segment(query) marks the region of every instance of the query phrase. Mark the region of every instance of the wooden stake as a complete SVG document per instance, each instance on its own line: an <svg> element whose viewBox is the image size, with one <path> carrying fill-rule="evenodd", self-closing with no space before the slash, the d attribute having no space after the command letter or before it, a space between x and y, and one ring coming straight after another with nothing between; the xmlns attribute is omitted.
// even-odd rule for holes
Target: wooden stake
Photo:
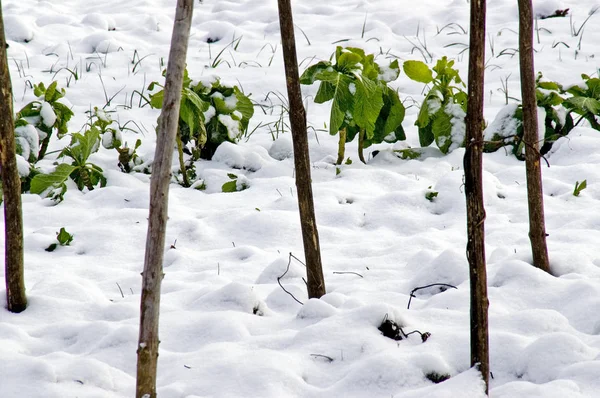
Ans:
<svg viewBox="0 0 600 398"><path fill-rule="evenodd" d="M1 5L0 6L0 151L0 171L3 194L5 225L5 275L7 302L8 311L19 313L25 310L27 306L27 300L25 292L24 274L23 227L21 193L21 182L17 167L13 109L12 87L7 58L6 43Z"/></svg>
<svg viewBox="0 0 600 398"><path fill-rule="evenodd" d="M469 264L471 297L470 301L471 343L471 365L478 368L485 383L485 392L488 393L489 379L488 307L486 265L485 258L485 233L484 229L485 213L483 198L482 157L484 120L483 116L485 53L485 30L486 4L485 0L470 0L470 35L469 58L468 87L468 103L466 119L466 150L464 159L465 179L465 189L467 212L467 257Z"/></svg>
<svg viewBox="0 0 600 398"><path fill-rule="evenodd" d="M159 340L158 332L159 320L161 282L164 276L162 267L164 254L166 225L168 216L168 198L173 152L178 125L181 96L188 44L193 11L193 0L178 0L174 23L164 91L165 92L161 115L159 119L158 134L150 188L150 208L142 286L140 313L140 325L138 347L136 398L156 398L156 382Z"/></svg>
<svg viewBox="0 0 600 398"><path fill-rule="evenodd" d="M533 260L533 265L545 271L550 272L549 260L546 237L542 182L539 146L536 91L533 48L533 13L531 0L518 0L519 16L519 52L523 117L523 140L525 144L525 153L529 222L529 231Z"/></svg>
<svg viewBox="0 0 600 398"><path fill-rule="evenodd" d="M298 194L299 209L307 273L308 298L319 298L326 293L322 267L318 233L314 208L307 131L306 115L302 100L299 77L292 12L290 0L278 0L279 14L286 79L289 104L289 114L293 140L296 182Z"/></svg>

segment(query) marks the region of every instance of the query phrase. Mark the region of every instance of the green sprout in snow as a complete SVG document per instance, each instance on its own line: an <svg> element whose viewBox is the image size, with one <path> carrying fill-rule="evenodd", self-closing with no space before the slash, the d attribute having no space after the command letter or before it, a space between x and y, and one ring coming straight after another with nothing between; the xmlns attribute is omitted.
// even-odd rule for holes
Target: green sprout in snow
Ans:
<svg viewBox="0 0 600 398"><path fill-rule="evenodd" d="M351 141L358 135L358 156L361 161L365 162L363 150L373 144L385 141L392 142L406 139L401 123L405 115L405 109L396 91L387 85L390 81L396 80L400 72L398 61L394 60L388 66L383 67L376 63L372 54L366 55L363 49L350 47L346 48L338 46L335 53L335 63L323 61L309 67L299 79L302 84L309 85L317 81L321 82L314 100L317 104L332 101L329 128L330 135L339 134L339 143L337 165L341 164L345 156L345 143Z"/></svg>
<svg viewBox="0 0 600 398"><path fill-rule="evenodd" d="M186 69L184 75L177 140L182 185L188 187L193 184L194 171L192 163L201 158L210 160L220 144L226 141L236 143L247 130L250 118L254 115L253 105L249 98L236 86L231 87L222 84L218 78L196 82L189 78ZM161 109L164 96L164 89L150 95L150 103L153 108ZM147 89L152 91L157 87L162 87L158 82L152 82ZM190 155L191 159L186 163L184 153Z"/></svg>
<svg viewBox="0 0 600 398"><path fill-rule="evenodd" d="M466 115L467 95L463 89L465 85L454 66L454 61L442 56L431 70L425 63L418 61L407 61L402 65L407 76L414 81L432 85L430 89L426 95L415 123L418 127L420 145L425 148L435 141L439 149L445 154L465 145L465 128L464 119Z"/></svg>

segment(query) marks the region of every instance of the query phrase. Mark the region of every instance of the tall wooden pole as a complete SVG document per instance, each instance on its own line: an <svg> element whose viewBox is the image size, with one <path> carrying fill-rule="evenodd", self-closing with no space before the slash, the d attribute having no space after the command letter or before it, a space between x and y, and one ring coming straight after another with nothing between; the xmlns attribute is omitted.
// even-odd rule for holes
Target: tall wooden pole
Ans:
<svg viewBox="0 0 600 398"><path fill-rule="evenodd" d="M319 240L313 201L312 186L307 131L306 115L302 100L299 77L292 12L290 0L278 0L280 26L289 105L289 115L292 133L294 154L296 182L298 197L300 218L307 272L307 285L309 298L319 298L326 293L321 260Z"/></svg>
<svg viewBox="0 0 600 398"><path fill-rule="evenodd" d="M488 393L489 375L488 308L486 266L485 257L485 232L484 228L485 212L483 197L482 160L484 118L483 117L484 88L485 50L485 34L486 4L485 0L470 0L470 35L469 58L468 87L468 102L466 120L466 150L464 160L466 207L467 205L467 256L469 264L471 297L470 308L471 330L471 365L478 368L485 383L486 393Z"/></svg>
<svg viewBox="0 0 600 398"><path fill-rule="evenodd" d="M14 127L12 88L8 65L6 47L6 41L3 22L2 9L0 4L0 173L2 182L5 224L5 275L7 302L8 311L19 313L27 308L27 300L25 292L24 273L23 235L23 228L21 194L21 183L16 161L16 149Z"/></svg>
<svg viewBox="0 0 600 398"><path fill-rule="evenodd" d="M531 0L518 0L519 16L519 52L524 134L527 187L529 218L529 235L532 251L533 265L549 273L550 271L546 237L542 180L540 159L538 127L533 46L533 13Z"/></svg>
<svg viewBox="0 0 600 398"><path fill-rule="evenodd" d="M161 115L159 119L158 134L150 188L150 209L143 276L140 313L140 324L138 348L136 398L156 398L156 384L159 338L158 334L159 326L160 296L161 283L163 276L163 256L165 245L165 236L168 213L168 198L173 152L178 126L180 103L193 10L193 0L178 0L174 23L164 91L165 92Z"/></svg>

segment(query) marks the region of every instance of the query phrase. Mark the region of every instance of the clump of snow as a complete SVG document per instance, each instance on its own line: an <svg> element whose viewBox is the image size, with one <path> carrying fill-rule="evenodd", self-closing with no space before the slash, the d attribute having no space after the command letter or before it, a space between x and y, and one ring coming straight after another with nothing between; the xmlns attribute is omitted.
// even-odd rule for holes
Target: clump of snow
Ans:
<svg viewBox="0 0 600 398"><path fill-rule="evenodd" d="M380 70L378 78L383 81L386 82L390 82L396 79L396 78L398 71L386 65L380 65Z"/></svg>
<svg viewBox="0 0 600 398"><path fill-rule="evenodd" d="M122 46L110 33L106 32L97 32L99 33L94 33L87 36L82 39L79 44L80 51L83 53L99 53L104 54L111 53L119 51Z"/></svg>
<svg viewBox="0 0 600 398"><path fill-rule="evenodd" d="M199 179L192 183L190 187L192 189L196 189L201 190L206 186L206 182L204 180L200 179Z"/></svg>
<svg viewBox="0 0 600 398"><path fill-rule="evenodd" d="M334 307L327 303L318 299L310 299L302 306L297 315L297 318L302 319L312 319L316 320L326 318L334 315L338 312Z"/></svg>
<svg viewBox="0 0 600 398"><path fill-rule="evenodd" d="M538 130L538 139L540 143L544 143L545 133L545 126L546 110L542 107L537 107Z"/></svg>
<svg viewBox="0 0 600 398"><path fill-rule="evenodd" d="M34 31L32 28L32 23L29 23L28 19L19 16L11 15L5 15L3 19L5 33L7 40L11 40L17 42L24 42L26 43L32 41L34 37Z"/></svg>
<svg viewBox="0 0 600 398"><path fill-rule="evenodd" d="M31 169L30 163L26 160L24 156L20 155L16 155L18 172L20 177L27 177L30 173L30 167Z"/></svg>
<svg viewBox="0 0 600 398"><path fill-rule="evenodd" d="M237 191L241 191L246 189L250 187L251 184L249 179L244 175L238 175L236 179L236 189Z"/></svg>
<svg viewBox="0 0 600 398"><path fill-rule="evenodd" d="M233 93L232 95L225 97L224 96L224 101L227 108L231 110L233 110L236 108L237 104L238 101L236 96ZM233 112L238 112L239 115L238 117L241 119L241 112L240 114L237 110Z"/></svg>
<svg viewBox="0 0 600 398"><path fill-rule="evenodd" d="M513 136L517 134L517 130L520 126L521 122L515 118L515 113L518 107L517 103L511 103L500 109L495 118L486 128L484 131L484 141L493 141L502 138Z"/></svg>
<svg viewBox="0 0 600 398"><path fill-rule="evenodd" d="M381 352L383 353L366 358L361 361L354 367L350 371L337 385L338 389L336 395L342 394L346 397L358 398L368 396L386 396L388 391L400 391L424 386L424 376L421 370L401 358L396 354L392 352ZM376 383L371 382L376 375L377 381Z"/></svg>
<svg viewBox="0 0 600 398"><path fill-rule="evenodd" d="M200 308L207 309L221 309L226 307L231 310L240 311L251 313L258 307L262 307L266 308L266 306L254 291L253 287L236 282L232 282L217 290L203 296L197 301L195 305Z"/></svg>
<svg viewBox="0 0 600 398"><path fill-rule="evenodd" d="M52 107L48 102L44 101L41 102L40 114L42 121L43 124L48 127L52 127L55 124L57 117Z"/></svg>
<svg viewBox="0 0 600 398"><path fill-rule="evenodd" d="M210 87L215 83L219 81L219 77L216 75L206 75L198 77L196 79L192 79L191 84L191 86L195 86L199 83L206 87Z"/></svg>
<svg viewBox="0 0 600 398"><path fill-rule="evenodd" d="M276 283L278 278L282 280L287 280L295 278L301 278L305 276L305 271L302 266L295 261L290 261L286 258L278 258L268 265L264 269L256 280L256 284Z"/></svg>
<svg viewBox="0 0 600 398"><path fill-rule="evenodd" d="M22 156L27 159L29 159L32 152L29 142L23 137L16 136L18 137L15 138L16 142L16 150L17 154Z"/></svg>
<svg viewBox="0 0 600 398"><path fill-rule="evenodd" d="M348 86L349 92L353 95L355 95L356 91L356 85L354 83L350 83Z"/></svg>
<svg viewBox="0 0 600 398"><path fill-rule="evenodd" d="M229 142L223 142L217 149L213 156L213 160L224 163L233 168L254 171L260 170L263 166L272 160L268 153L264 148L257 146L236 145Z"/></svg>
<svg viewBox="0 0 600 398"><path fill-rule="evenodd" d="M465 118L466 114L460 105L454 103L450 103L445 107L445 111L451 118L451 143L447 152L451 152L456 149L464 145L466 135L466 131Z"/></svg>
<svg viewBox="0 0 600 398"><path fill-rule="evenodd" d="M517 366L517 372L527 380L540 384L549 382L555 379L563 367L584 361L590 361L594 359L598 352L592 349L577 338L567 333L553 333L539 338L527 347L522 353Z"/></svg>
<svg viewBox="0 0 600 398"><path fill-rule="evenodd" d="M112 121L112 120L109 114L107 114L104 110L98 109L95 110L95 115L101 120L105 122L109 122Z"/></svg>
<svg viewBox="0 0 600 398"><path fill-rule="evenodd" d="M293 157L293 143L291 137L286 135L282 135L276 139L272 144L269 150L269 155L275 159L282 160Z"/></svg>
<svg viewBox="0 0 600 398"><path fill-rule="evenodd" d="M120 145L123 141L122 134L120 130L116 129L105 132L102 136L102 146L107 149L112 149Z"/></svg>
<svg viewBox="0 0 600 398"><path fill-rule="evenodd" d="M113 18L109 16L96 13L90 13L83 17L81 23L92 27L107 31L111 31L116 29L116 24Z"/></svg>
<svg viewBox="0 0 600 398"><path fill-rule="evenodd" d="M207 124L211 121L211 120L216 114L216 110L211 104L206 111L204 113L204 123Z"/></svg>
<svg viewBox="0 0 600 398"><path fill-rule="evenodd" d="M340 293L334 292L330 293L328 293L321 297L321 300L331 305L336 308L340 308L345 302L348 298L346 296Z"/></svg>
<svg viewBox="0 0 600 398"><path fill-rule="evenodd" d="M240 125L239 121L234 119L229 115L223 114L219 114L218 119L225 127L227 129L227 133L230 140L234 141L238 139L241 134Z"/></svg>
<svg viewBox="0 0 600 398"><path fill-rule="evenodd" d="M429 264L422 264L419 270L411 281L409 285L416 287L424 286L436 283L448 284L457 287L468 279L468 264L462 253L457 251L448 249L443 252ZM417 294L420 296L436 294L454 289L446 286L435 286L430 288L421 290Z"/></svg>
<svg viewBox="0 0 600 398"><path fill-rule="evenodd" d="M39 139L38 130L31 124L26 125L15 128L16 142L17 140L17 147L21 147L21 155L26 159L30 159L32 150L37 158L37 151L39 151Z"/></svg>
<svg viewBox="0 0 600 398"><path fill-rule="evenodd" d="M267 297L265 301L269 308L275 311L280 312L289 311L294 305L297 309L300 305L292 296L303 302L307 300L307 294L305 289L296 284L285 285L287 292L280 288L272 291Z"/></svg>
<svg viewBox="0 0 600 398"><path fill-rule="evenodd" d="M552 165L567 166L571 165L574 166L581 164L580 160L583 158L587 159L587 162L594 163L600 161L600 144L597 139L598 135L597 131L590 128L580 127L576 127L567 137L563 137L555 142L549 154L547 155Z"/></svg>
<svg viewBox="0 0 600 398"><path fill-rule="evenodd" d="M452 211L456 211L464 213L465 205L465 200L463 192L461 190L464 183L464 172L461 170L455 170L444 174L438 178L433 188L438 194L433 205L436 214L443 214Z"/></svg>
<svg viewBox="0 0 600 398"><path fill-rule="evenodd" d="M198 23L196 20L200 18L196 14L195 19L193 26L202 32L206 32L200 40L204 42L210 42L215 43L220 41L225 38L232 38L235 34L236 30L236 26L230 22L223 20L218 20L210 19L207 21Z"/></svg>
<svg viewBox="0 0 600 398"><path fill-rule="evenodd" d="M440 99L436 97L434 97L427 100L427 103L429 115L433 115L434 114L440 110L442 106L442 103Z"/></svg>

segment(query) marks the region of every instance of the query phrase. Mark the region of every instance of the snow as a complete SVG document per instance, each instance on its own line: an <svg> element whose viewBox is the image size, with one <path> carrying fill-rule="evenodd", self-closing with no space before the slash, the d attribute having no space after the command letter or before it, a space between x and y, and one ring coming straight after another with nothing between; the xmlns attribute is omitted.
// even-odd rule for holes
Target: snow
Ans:
<svg viewBox="0 0 600 398"><path fill-rule="evenodd" d="M348 87L349 91L352 95L355 95L356 91L356 87L354 83L350 83Z"/></svg>
<svg viewBox="0 0 600 398"><path fill-rule="evenodd" d="M211 104L206 111L204 113L204 120L205 124L208 124L212 118L216 115L216 110Z"/></svg>
<svg viewBox="0 0 600 398"><path fill-rule="evenodd" d="M86 14L82 20L81 23L87 26L97 28L101 30L109 31L116 30L116 25L114 19L111 17L97 13Z"/></svg>
<svg viewBox="0 0 600 398"><path fill-rule="evenodd" d="M238 120L234 120L230 115L222 114L218 114L218 120L224 125L227 130L227 134L230 140L234 141L241 134L239 122Z"/></svg>
<svg viewBox="0 0 600 398"><path fill-rule="evenodd" d="M380 68L379 79L388 82L395 80L398 73L398 71L386 65L380 65Z"/></svg>
<svg viewBox="0 0 600 398"><path fill-rule="evenodd" d="M42 100L40 110L40 114L42 121L43 124L48 127L52 127L55 124L57 117L52 107L48 102Z"/></svg>
<svg viewBox="0 0 600 398"><path fill-rule="evenodd" d="M26 160L24 156L18 155L17 156L17 165L19 176L22 177L28 176L30 173L30 165L28 161Z"/></svg>
<svg viewBox="0 0 600 398"><path fill-rule="evenodd" d="M517 135L517 130L520 125L520 123L514 116L519 104L512 103L505 106L499 110L495 119L488 125L484 131L484 139L487 141L491 141L498 138L505 138Z"/></svg>
<svg viewBox="0 0 600 398"><path fill-rule="evenodd" d="M233 94L223 99L225 103L225 104L228 109L232 110L236 108L237 104L237 97ZM234 113L236 112L238 111L234 111ZM241 119L241 115L240 113L240 117Z"/></svg>
<svg viewBox="0 0 600 398"><path fill-rule="evenodd" d="M196 79L192 79L191 84L191 86L195 86L199 83L206 87L210 87L219 80L217 75L209 75L207 76L203 76L199 77Z"/></svg>
<svg viewBox="0 0 600 398"><path fill-rule="evenodd" d="M221 162L234 169L243 169L251 171L259 171L264 165L275 162L274 161L263 147L253 147L239 146L229 142L223 142L217 149L213 157L215 161Z"/></svg>
<svg viewBox="0 0 600 398"><path fill-rule="evenodd" d="M122 143L122 132L117 129L113 130L110 130L104 133L101 138L102 142L102 146L107 149L111 149L115 147L115 143L117 142Z"/></svg>
<svg viewBox="0 0 600 398"><path fill-rule="evenodd" d="M223 99L224 99L224 98L223 94L217 91L218 92L214 92L211 96L216 98Z"/></svg>
<svg viewBox="0 0 600 398"><path fill-rule="evenodd" d="M465 141L466 135L466 127L464 119L466 115L460 104L448 103L445 108L445 112L451 117L451 144L449 147L448 151L452 151L462 146Z"/></svg>
<svg viewBox="0 0 600 398"><path fill-rule="evenodd" d="M539 1L535 1L534 8L534 13L536 17L546 17L554 14L558 10L562 10L569 7L563 3L565 2L555 0L551 0L541 1L537 0Z"/></svg>
<svg viewBox="0 0 600 398"><path fill-rule="evenodd" d="M26 125L15 128L15 134L18 145L20 144L22 151L21 155L26 159L30 158L31 151L39 151L39 138L38 131L31 123ZM37 157L37 152L35 152L35 156Z"/></svg>
<svg viewBox="0 0 600 398"><path fill-rule="evenodd" d="M18 42L28 42L34 39L34 32L31 21L27 18L23 18L16 15L11 15L9 14L4 16L4 21L5 33L7 40L10 40Z"/></svg>
<svg viewBox="0 0 600 398"><path fill-rule="evenodd" d="M102 110L98 109L95 109L95 114L98 118L99 119L105 122L110 122L112 121L111 117L107 113Z"/></svg>
<svg viewBox="0 0 600 398"><path fill-rule="evenodd" d="M434 98L430 98L427 102L428 109L429 113L429 115L433 115L438 112L441 108L442 107L442 103L440 99L435 97Z"/></svg>
<svg viewBox="0 0 600 398"><path fill-rule="evenodd" d="M270 147L268 152L271 157L277 160L283 160L289 158L293 156L293 143L290 136L285 136L283 135L276 139L275 139Z"/></svg>
<svg viewBox="0 0 600 398"><path fill-rule="evenodd" d="M288 127L274 139L267 125L279 115L279 102L270 114L268 93L286 93L276 1L230 2L207 0L196 2L187 66L191 80L241 86L258 106L248 129L264 124L235 144L225 142L210 161L196 161L197 185L206 185L204 191L171 184L161 303L158 394L164 398L233 397L321 397L484 398L482 381L469 358L469 290L463 174L463 147L444 155L434 146L419 150L420 159L400 160L391 149L419 148L416 120L424 87L403 74L390 84L406 104L406 142L374 145L365 150L366 166L357 159L357 141L347 144L346 155L353 163L334 166L338 137L328 135L330 104L314 104L318 84L302 87L307 113L312 179L327 294L318 300L308 298L294 174L293 145ZM147 229L150 175L120 172L116 150L102 148L88 160L104 170L108 186L81 193L71 180L62 204L30 194L23 195L26 282L29 306L22 314L7 313L5 291L0 291L0 398L127 397L134 396L141 279ZM524 163L503 149L484 155L484 184L490 314L491 396L501 398L596 398L600 389L600 211L600 133L583 123L556 142L542 163L551 276L531 266ZM51 2L4 0L3 5L16 111L36 99L30 84L55 80L66 90L65 104L74 111L68 132L79 132L96 106L118 124L138 131L121 128L122 142L143 141L137 152L145 161L154 157L158 111L137 103L151 81L164 82L175 3L155 0L107 1L97 4L76 0ZM447 54L466 80L468 56L457 43L468 44L468 36L455 23L468 30L469 2L424 0L402 10L391 1L293 1L300 72L317 61L329 59L337 44L363 48L382 64L392 60L425 59L415 45L424 42L435 60ZM517 46L517 3L513 0L488 2L485 102L486 136L495 131L513 135L517 124L496 115L511 115L520 96L518 58L500 52ZM535 39L536 67L550 81L579 85L581 73L596 76L600 36L597 13L585 25L585 35L572 37L570 17L539 20ZM590 0L534 1L537 14L568 8L575 28L580 26L597 2ZM396 321L406 332L432 333L424 344L417 333L399 342L386 338L376 329L385 318ZM53 135L46 157L35 165L45 172L52 170L58 153L70 140ZM61 226L76 237L72 243L47 252ZM222 193L222 185L231 180L228 174L236 174L240 192ZM572 195L576 180L588 182L578 198ZM426 375L450 375L448 380L434 385ZM443 282L457 288L434 286L411 293L416 287ZM17 157L20 173L30 172L24 158ZM80 78L66 83L71 73L76 67ZM424 197L431 190L439 193L431 202ZM218 68L209 67L222 49ZM209 109L205 115L207 123L216 111ZM502 91L505 80L510 104ZM239 126L230 116L221 120ZM51 114L41 118L49 125Z"/></svg>

